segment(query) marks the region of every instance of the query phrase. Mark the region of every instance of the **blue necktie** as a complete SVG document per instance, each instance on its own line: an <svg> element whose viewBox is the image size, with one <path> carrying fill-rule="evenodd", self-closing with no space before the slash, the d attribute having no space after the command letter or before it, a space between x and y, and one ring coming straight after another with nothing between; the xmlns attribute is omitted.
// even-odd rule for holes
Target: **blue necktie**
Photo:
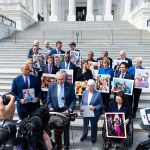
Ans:
<svg viewBox="0 0 150 150"><path fill-rule="evenodd" d="M28 80L26 76L25 81L26 86L28 89Z"/></svg>
<svg viewBox="0 0 150 150"><path fill-rule="evenodd" d="M66 63L66 69L68 69L68 63Z"/></svg>
<svg viewBox="0 0 150 150"><path fill-rule="evenodd" d="M123 75L122 73L121 78L124 78L124 74Z"/></svg>

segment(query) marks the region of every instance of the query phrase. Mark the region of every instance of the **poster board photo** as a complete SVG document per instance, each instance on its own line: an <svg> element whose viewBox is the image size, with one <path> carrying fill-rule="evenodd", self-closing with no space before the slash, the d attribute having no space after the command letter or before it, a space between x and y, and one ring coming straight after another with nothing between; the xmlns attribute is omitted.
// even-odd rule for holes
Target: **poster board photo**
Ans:
<svg viewBox="0 0 150 150"><path fill-rule="evenodd" d="M134 80L125 79L121 78L113 78L112 87L112 91L115 92L122 91L127 95L132 95L133 92Z"/></svg>
<svg viewBox="0 0 150 150"><path fill-rule="evenodd" d="M34 68L35 67L37 69L42 70L43 67L46 63L46 55L42 56L44 55L33 55Z"/></svg>
<svg viewBox="0 0 150 150"><path fill-rule="evenodd" d="M150 89L150 69L136 69L135 72L135 83L134 87L136 88L143 89Z"/></svg>
<svg viewBox="0 0 150 150"><path fill-rule="evenodd" d="M83 90L86 90L87 86L87 81L76 81L75 84L75 94L78 95L83 95L81 94L85 91Z"/></svg>
<svg viewBox="0 0 150 150"><path fill-rule="evenodd" d="M105 117L106 133L107 137L114 138L127 138L126 127L124 123L125 121L125 117L124 113L105 113Z"/></svg>
<svg viewBox="0 0 150 150"><path fill-rule="evenodd" d="M106 74L98 74L96 80L96 88L102 93L109 93L110 91L110 75Z"/></svg>
<svg viewBox="0 0 150 150"><path fill-rule="evenodd" d="M29 88L31 89L23 89L23 97L24 99L27 103L32 102L34 101L35 97L35 92L34 88Z"/></svg>
<svg viewBox="0 0 150 150"><path fill-rule="evenodd" d="M71 62L77 66L75 67L81 67L81 59L80 52L76 51L70 51L70 62Z"/></svg>
<svg viewBox="0 0 150 150"><path fill-rule="evenodd" d="M54 54L54 64L55 66L59 66L60 63L64 61L64 58L65 54Z"/></svg>
<svg viewBox="0 0 150 150"><path fill-rule="evenodd" d="M100 64L101 63L97 62L88 61L88 68L91 70L98 70L100 68Z"/></svg>
<svg viewBox="0 0 150 150"><path fill-rule="evenodd" d="M43 73L42 79L41 86L42 91L48 91L48 86L54 83L55 81L56 83L56 75L55 74L51 74Z"/></svg>
<svg viewBox="0 0 150 150"><path fill-rule="evenodd" d="M73 83L73 69L60 69L60 71L62 71L66 72L66 81L71 82L69 83Z"/></svg>
<svg viewBox="0 0 150 150"><path fill-rule="evenodd" d="M120 64L123 62L129 63L128 62L127 60L120 60L114 59L113 62L113 66L112 67L114 70L114 72L119 71L120 67Z"/></svg>

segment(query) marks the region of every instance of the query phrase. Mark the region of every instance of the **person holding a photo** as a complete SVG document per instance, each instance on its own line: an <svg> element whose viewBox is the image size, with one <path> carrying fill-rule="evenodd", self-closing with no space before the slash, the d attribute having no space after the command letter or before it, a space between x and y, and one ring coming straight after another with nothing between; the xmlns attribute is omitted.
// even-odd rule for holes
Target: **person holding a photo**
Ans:
<svg viewBox="0 0 150 150"><path fill-rule="evenodd" d="M140 97L142 90L143 89L133 88L133 104L134 102L133 107L133 118L137 117L136 116L137 108L138 110L138 105ZM135 78L135 70L138 69L145 69L141 66L142 64L142 58L140 57L136 57L134 61L135 65L134 66L129 68L128 72L131 73ZM140 77L141 79L143 78L141 77ZM136 83L136 80L135 81Z"/></svg>
<svg viewBox="0 0 150 150"><path fill-rule="evenodd" d="M85 61L89 61L96 62L96 60L94 60L93 56L94 58L94 54L93 51L90 51L88 54L88 59Z"/></svg>
<svg viewBox="0 0 150 150"><path fill-rule="evenodd" d="M105 112L109 111L108 110L110 98L111 88L111 81L113 80L114 74L113 69L109 67L110 63L109 59L105 58L103 60L103 67L100 68L98 72L98 74L103 74L110 75L110 80L109 84L110 82L109 87L109 92L107 93L101 93L102 95L103 102L105 106Z"/></svg>
<svg viewBox="0 0 150 150"><path fill-rule="evenodd" d="M88 89L84 91L84 93L82 95L82 99L80 105L80 111L83 112L84 112L84 109L81 107L87 105L91 105L89 109L92 111L94 111L94 117L83 117L83 131L82 136L80 140L81 141L85 141L87 137L88 133L89 120L91 124L91 140L93 144L96 142L97 138L97 124L100 116L102 112L103 103L101 95L101 93L94 88L96 88L96 84L94 80L93 79L89 79L87 85Z"/></svg>
<svg viewBox="0 0 150 150"><path fill-rule="evenodd" d="M125 115L125 120L124 124L126 125L127 132L128 134L129 129L129 125L131 121L132 117L132 109L129 103L128 102L128 98L123 91L118 91L120 92L116 93L116 97L114 101L113 99L109 104L109 107L108 112L114 112L112 113L117 112L123 112Z"/></svg>

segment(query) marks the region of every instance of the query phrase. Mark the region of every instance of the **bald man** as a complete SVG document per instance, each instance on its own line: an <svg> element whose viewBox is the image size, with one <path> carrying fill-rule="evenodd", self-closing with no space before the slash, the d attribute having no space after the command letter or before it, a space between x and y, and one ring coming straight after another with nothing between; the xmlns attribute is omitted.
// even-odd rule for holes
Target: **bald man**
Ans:
<svg viewBox="0 0 150 150"><path fill-rule="evenodd" d="M132 67L132 60L126 57L126 52L123 50L121 50L119 54L120 56L119 60L124 60L128 61L128 68Z"/></svg>
<svg viewBox="0 0 150 150"><path fill-rule="evenodd" d="M32 58L32 57L34 53L33 48L36 46L38 50L39 51L43 49L39 48L39 41L38 40L34 40L33 47L29 49L28 56L28 58Z"/></svg>
<svg viewBox="0 0 150 150"><path fill-rule="evenodd" d="M21 70L22 74L18 76L14 79L13 80L12 87L11 91L15 94L17 103L17 109L19 118L22 119L27 118L30 113L40 107L41 90L39 78L35 76L30 74L30 68L28 64L23 64L21 68ZM35 97L32 102L28 102L26 98L25 100L25 94L23 94L23 90L27 91L29 89L33 89L34 91Z"/></svg>

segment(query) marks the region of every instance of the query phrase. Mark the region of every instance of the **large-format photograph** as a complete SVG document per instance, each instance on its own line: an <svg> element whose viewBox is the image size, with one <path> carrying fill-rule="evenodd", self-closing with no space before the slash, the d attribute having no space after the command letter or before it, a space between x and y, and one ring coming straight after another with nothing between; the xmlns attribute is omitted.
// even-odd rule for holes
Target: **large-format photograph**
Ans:
<svg viewBox="0 0 150 150"><path fill-rule="evenodd" d="M133 92L134 80L131 80L119 78L113 78L112 87L112 91L115 92L122 91L127 95L132 95Z"/></svg>
<svg viewBox="0 0 150 150"><path fill-rule="evenodd" d="M110 85L109 87L110 83L110 75L102 74L98 74L96 80L96 86L98 90L102 93L109 93L110 89L109 90Z"/></svg>
<svg viewBox="0 0 150 150"><path fill-rule="evenodd" d="M73 70L71 69L60 69L60 71L62 71L66 72L66 81L71 82L69 83L73 83Z"/></svg>
<svg viewBox="0 0 150 150"><path fill-rule="evenodd" d="M125 117L124 113L105 113L105 119L106 131L107 137L116 138L126 138L126 127L124 123L125 121Z"/></svg>
<svg viewBox="0 0 150 150"><path fill-rule="evenodd" d="M135 74L135 83L134 87L136 88L145 89L143 88L149 89L150 88L149 84L150 86L150 70L148 69L136 69Z"/></svg>
<svg viewBox="0 0 150 150"><path fill-rule="evenodd" d="M65 54L54 54L54 64L55 66L59 66L60 63L64 61L64 58Z"/></svg>
<svg viewBox="0 0 150 150"><path fill-rule="evenodd" d="M23 92L23 97L24 99L27 103L32 102L34 101L35 97L35 92L33 88L29 89L24 89Z"/></svg>
<svg viewBox="0 0 150 150"><path fill-rule="evenodd" d="M75 91L76 95L83 95L81 94L85 91L83 90L86 90L87 86L87 81L82 82L84 81L76 81L75 84Z"/></svg>
<svg viewBox="0 0 150 150"><path fill-rule="evenodd" d="M46 63L46 55L33 55L34 68L35 67L37 69L42 70L43 67Z"/></svg>
<svg viewBox="0 0 150 150"><path fill-rule="evenodd" d="M97 62L88 61L88 68L91 70L98 70L100 68L100 64L101 63Z"/></svg>
<svg viewBox="0 0 150 150"><path fill-rule="evenodd" d="M70 61L76 65L76 67L80 67L81 65L81 61L80 52L76 51L70 51L70 59L71 57Z"/></svg>
<svg viewBox="0 0 150 150"><path fill-rule="evenodd" d="M49 74L43 73L42 79L40 80L42 80L41 85L42 91L48 91L48 86L54 83L55 81L56 83L56 75L54 74Z"/></svg>

